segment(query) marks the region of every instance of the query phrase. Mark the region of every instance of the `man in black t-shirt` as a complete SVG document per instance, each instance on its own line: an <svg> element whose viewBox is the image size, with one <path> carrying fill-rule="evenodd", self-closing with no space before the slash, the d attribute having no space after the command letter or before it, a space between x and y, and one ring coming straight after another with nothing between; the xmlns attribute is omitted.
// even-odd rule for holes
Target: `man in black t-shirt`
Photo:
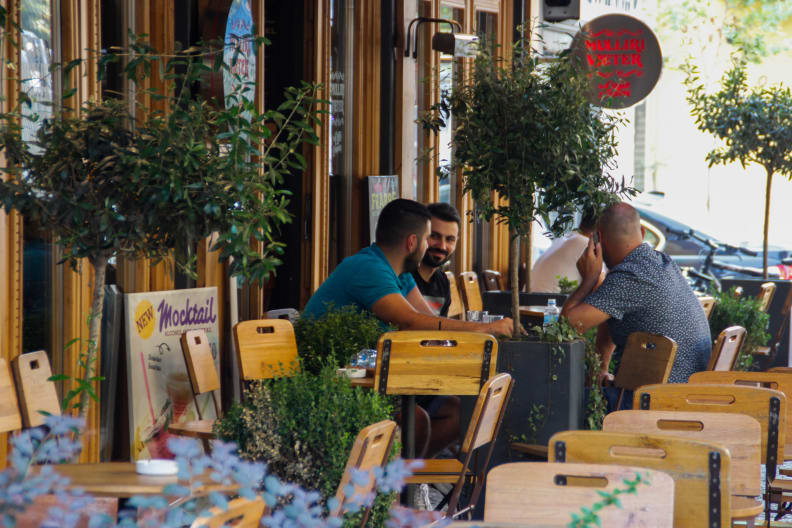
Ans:
<svg viewBox="0 0 792 528"><path fill-rule="evenodd" d="M427 250L417 270L412 272L417 286L427 303L437 316L446 317L451 301L449 280L441 268L451 257L455 250L461 224L461 219L456 209L448 203L434 203L427 206L432 217L431 222L431 231Z"/></svg>
<svg viewBox="0 0 792 528"><path fill-rule="evenodd" d="M431 230L427 249L417 270L412 272L413 277L419 290L429 306L438 316L447 317L449 307L451 302L449 281L441 267L448 261L455 251L461 223L460 215L454 207L446 203L434 203L427 206L431 215ZM416 423L416 439L421 439L425 448L423 458L430 458L458 440L460 432L460 420L459 416L460 400L455 396L418 396L417 403L429 414L431 433L427 439L426 428L421 420Z"/></svg>

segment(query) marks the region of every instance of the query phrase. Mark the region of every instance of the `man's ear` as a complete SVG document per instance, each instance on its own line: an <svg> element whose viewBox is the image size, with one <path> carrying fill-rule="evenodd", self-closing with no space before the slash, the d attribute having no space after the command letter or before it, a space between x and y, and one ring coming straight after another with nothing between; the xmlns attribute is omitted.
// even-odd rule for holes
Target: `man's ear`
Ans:
<svg viewBox="0 0 792 528"><path fill-rule="evenodd" d="M406 249L408 253L412 253L417 247L418 243L418 237L417 235L413 233L408 236L406 240Z"/></svg>

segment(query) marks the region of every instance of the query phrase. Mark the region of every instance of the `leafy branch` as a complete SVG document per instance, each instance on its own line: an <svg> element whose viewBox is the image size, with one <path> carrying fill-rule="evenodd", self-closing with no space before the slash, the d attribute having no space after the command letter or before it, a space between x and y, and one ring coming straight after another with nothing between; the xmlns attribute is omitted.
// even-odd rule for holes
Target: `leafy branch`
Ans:
<svg viewBox="0 0 792 528"><path fill-rule="evenodd" d="M593 526L601 527L601 521L598 514L602 509L611 506L622 507L619 497L624 495L637 493L637 487L642 484L650 484L647 474L636 473L635 479L624 479L625 488L616 488L612 491L608 492L598 490L597 492L602 498L589 507L581 507L580 513L571 513L572 520L567 526L570 528L585 528Z"/></svg>

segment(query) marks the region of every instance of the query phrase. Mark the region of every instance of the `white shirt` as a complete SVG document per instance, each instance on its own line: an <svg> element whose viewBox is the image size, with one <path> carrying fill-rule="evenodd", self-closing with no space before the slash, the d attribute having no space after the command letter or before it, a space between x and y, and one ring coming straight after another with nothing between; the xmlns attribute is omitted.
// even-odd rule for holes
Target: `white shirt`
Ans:
<svg viewBox="0 0 792 528"><path fill-rule="evenodd" d="M565 277L570 280L576 280L580 284L582 278L576 266L577 261L588 245L589 239L575 230L553 241L551 245L537 260L534 264L531 275L531 292L559 293L558 277Z"/></svg>

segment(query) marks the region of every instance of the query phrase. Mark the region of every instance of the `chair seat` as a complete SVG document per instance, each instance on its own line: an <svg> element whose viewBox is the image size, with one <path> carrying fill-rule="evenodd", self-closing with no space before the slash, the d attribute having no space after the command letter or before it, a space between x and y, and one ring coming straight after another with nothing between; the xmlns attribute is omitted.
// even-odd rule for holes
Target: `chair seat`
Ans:
<svg viewBox="0 0 792 528"><path fill-rule="evenodd" d="M733 519L753 518L764 512L764 503L755 499L750 497L738 496L731 496L731 507L730 514Z"/></svg>
<svg viewBox="0 0 792 528"><path fill-rule="evenodd" d="M213 430L215 419L205 419L203 420L198 420L181 423L171 424L168 428L168 432L175 435L191 437L203 439L214 439L215 437Z"/></svg>
<svg viewBox="0 0 792 528"><path fill-rule="evenodd" d="M419 461L425 463L424 467L415 470L412 476L406 479L407 484L431 484L443 483L454 484L458 481L463 466L461 462L455 459L420 459ZM467 476L474 476L472 472L468 471ZM407 460L408 464L417 460Z"/></svg>

